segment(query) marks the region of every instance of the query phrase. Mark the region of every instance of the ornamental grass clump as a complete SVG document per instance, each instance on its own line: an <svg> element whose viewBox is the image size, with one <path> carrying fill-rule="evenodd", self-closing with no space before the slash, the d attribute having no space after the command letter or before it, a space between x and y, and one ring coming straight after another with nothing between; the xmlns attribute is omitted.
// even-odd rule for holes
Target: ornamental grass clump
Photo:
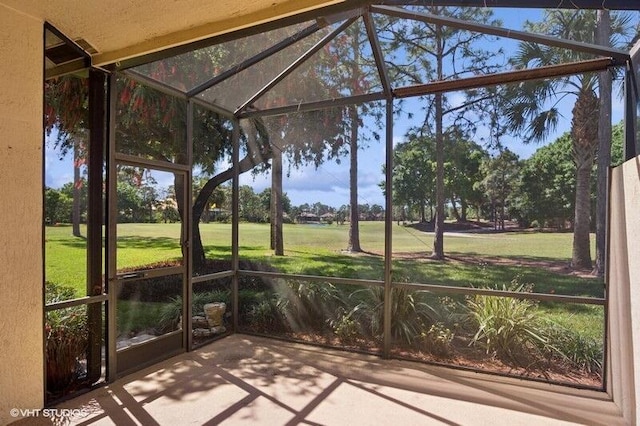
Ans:
<svg viewBox="0 0 640 426"><path fill-rule="evenodd" d="M305 331L313 330L317 332L322 332L329 326L329 322L335 317L337 312L345 309L345 297L339 288L328 282L309 282L297 280L287 280L285 285L280 288L281 295L287 300L287 314L291 327L297 331Z"/></svg>
<svg viewBox="0 0 640 426"><path fill-rule="evenodd" d="M478 328L470 344L484 348L487 354L493 354L499 358L519 366L527 366L531 364L531 358L538 358L542 356L542 352L548 350L549 340L547 334L547 325L538 312L538 307L535 301L511 297L476 295L468 299L467 303L471 320ZM515 292L532 292L532 285L520 284L516 277L509 286L503 285L501 290Z"/></svg>
<svg viewBox="0 0 640 426"><path fill-rule="evenodd" d="M252 332L268 334L273 333L281 333L289 331L290 328L287 319L287 301L274 295L274 297L266 298L251 306L246 315L247 319L248 327Z"/></svg>
<svg viewBox="0 0 640 426"><path fill-rule="evenodd" d="M414 291L402 288L394 288L391 293L391 336L395 341L410 344L416 339L421 337L423 332L438 320L441 315L433 306L433 302L426 291ZM371 287L353 292L351 298L361 302L353 309L361 324L368 324L372 337L382 338L383 332L384 308L384 289L380 287Z"/></svg>
<svg viewBox="0 0 640 426"><path fill-rule="evenodd" d="M556 324L551 324L549 330L549 337L550 345L554 348L555 352L579 370L585 371L602 377L602 370L604 355L604 345L603 341L586 335L578 331Z"/></svg>

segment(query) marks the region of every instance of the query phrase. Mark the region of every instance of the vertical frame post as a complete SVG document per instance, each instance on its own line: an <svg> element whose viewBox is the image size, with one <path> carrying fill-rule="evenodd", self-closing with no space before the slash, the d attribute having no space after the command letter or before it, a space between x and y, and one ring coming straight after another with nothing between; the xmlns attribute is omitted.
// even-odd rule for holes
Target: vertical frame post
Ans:
<svg viewBox="0 0 640 426"><path fill-rule="evenodd" d="M115 74L110 74L108 78L108 127L107 184L107 236L105 249L107 254L106 263L107 278L106 289L108 296L106 317L107 321L107 334L106 338L107 354L107 380L112 383L117 377L116 338L117 334L116 313L117 285L115 280L117 267L116 263L117 223L117 173L115 160L116 128L117 79Z"/></svg>
<svg viewBox="0 0 640 426"><path fill-rule="evenodd" d="M193 346L192 325L192 320L193 314L192 310L193 284L192 280L193 274L193 259L191 246L193 238L193 219L192 215L193 201L193 187L192 182L193 176L193 150L194 106L192 100L187 100L186 117L186 122L187 164L190 168L185 177L186 186L185 195L185 211L183 220L184 238L182 242L183 248L183 254L185 262L185 287L183 297L184 302L182 326L184 335L184 343L187 351L191 351Z"/></svg>
<svg viewBox="0 0 640 426"><path fill-rule="evenodd" d="M233 331L237 333L238 327L239 299L238 295L239 289L239 279L238 275L239 267L239 162L240 140L240 124L238 119L233 119L232 143L233 147L232 154L233 175L232 188L232 268L233 272L232 281L232 299Z"/></svg>
<svg viewBox="0 0 640 426"><path fill-rule="evenodd" d="M611 289L610 270L611 246L610 242L611 238L611 199L612 175L612 167L608 167L607 172L607 193L606 215L605 226L606 230L605 237L605 248L604 293L605 303L603 307L604 311L604 331L603 354L602 377L603 391L611 395L610 358L610 336L609 322L611 317L610 312L610 299Z"/></svg>
<svg viewBox="0 0 640 426"><path fill-rule="evenodd" d="M106 132L106 113L105 74L99 70L89 69L89 132L88 155L88 176L87 237L87 296L97 296L103 293L102 229L104 208L103 193L103 164L105 152ZM89 382L93 383L99 380L102 374L101 368L103 332L102 311L102 303L92 303L87 305L88 344L87 351L87 373Z"/></svg>
<svg viewBox="0 0 640 426"><path fill-rule="evenodd" d="M393 157L393 98L388 98L386 102L386 147L385 194L385 252L384 275L384 301L383 324L383 355L386 359L390 356L392 300L392 230L393 216L392 193Z"/></svg>
<svg viewBox="0 0 640 426"><path fill-rule="evenodd" d="M637 97L633 64L630 60L626 67L624 89L625 87L625 133L624 156L625 162L637 156L636 133L637 107Z"/></svg>

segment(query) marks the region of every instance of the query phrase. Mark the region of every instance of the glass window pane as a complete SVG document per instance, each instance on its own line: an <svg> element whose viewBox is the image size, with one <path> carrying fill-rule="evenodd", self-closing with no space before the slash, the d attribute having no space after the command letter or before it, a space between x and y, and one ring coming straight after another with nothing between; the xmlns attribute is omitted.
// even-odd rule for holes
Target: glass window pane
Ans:
<svg viewBox="0 0 640 426"><path fill-rule="evenodd" d="M55 287L64 286L71 289L65 293L58 292L57 299L73 298L87 295L86 281L87 233L86 229L88 196L87 192L89 131L87 127L88 113L86 106L88 99L88 79L68 76L45 82L46 115L44 182L45 276L46 285Z"/></svg>
<svg viewBox="0 0 640 426"><path fill-rule="evenodd" d="M186 122L187 118L186 105L186 100L176 98L141 84L124 76L120 76L117 80L116 109L115 121L116 125L116 152L158 161L182 164L187 164L187 147Z"/></svg>
<svg viewBox="0 0 640 426"><path fill-rule="evenodd" d="M258 54L286 38L295 34L311 25L313 21L285 27L204 48L148 64L136 67L135 71L143 74L153 79L186 92L229 69Z"/></svg>
<svg viewBox="0 0 640 426"><path fill-rule="evenodd" d="M88 389L103 378L104 364L104 341L102 337L104 328L104 304L91 304L50 311L45 314L46 364L46 379L47 401L51 402L83 388ZM98 353L91 353L92 349Z"/></svg>
<svg viewBox="0 0 640 426"><path fill-rule="evenodd" d="M117 297L117 330L116 345L118 350L144 343L165 334L182 329L182 309L183 274L173 275L120 282Z"/></svg>
<svg viewBox="0 0 640 426"><path fill-rule="evenodd" d="M382 342L382 304L380 303L383 292L381 287L367 287L355 285L333 284L329 278L325 281L309 281L292 278L278 279L244 275L240 277L239 310L239 326L242 331L292 339L310 343L314 343L378 353Z"/></svg>
<svg viewBox="0 0 640 426"><path fill-rule="evenodd" d="M119 271L164 266L177 266L183 264L181 237L181 215L184 208L179 201L182 197L176 195L175 188L182 188L184 174L174 173L120 165L117 169L117 211L118 217L117 230L117 255L116 264Z"/></svg>
<svg viewBox="0 0 640 426"><path fill-rule="evenodd" d="M348 278L381 280L383 276L384 230L384 197L380 184L383 180L384 144L380 142L376 123L370 119L382 104L369 104L358 108L337 108L263 119L272 147L271 167L265 173L245 174L240 177L240 257L255 262L253 267L287 273L332 276ZM353 168L351 166L351 138L355 138ZM361 124L352 129L352 122Z"/></svg>
<svg viewBox="0 0 640 426"><path fill-rule="evenodd" d="M191 326L191 330L193 338L193 346L199 346L205 344L219 337L227 335L232 331L233 323L233 308L231 294L231 278L209 280L202 282L193 283L192 304L192 310L193 314Z"/></svg>

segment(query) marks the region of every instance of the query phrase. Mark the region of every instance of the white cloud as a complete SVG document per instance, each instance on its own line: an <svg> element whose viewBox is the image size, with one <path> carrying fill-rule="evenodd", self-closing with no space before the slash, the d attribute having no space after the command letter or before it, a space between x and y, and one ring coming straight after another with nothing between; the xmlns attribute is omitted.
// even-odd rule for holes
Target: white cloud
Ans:
<svg viewBox="0 0 640 426"><path fill-rule="evenodd" d="M462 92L454 92L453 94L449 95L447 95L447 99L449 103L452 108L456 108L462 106L465 102L466 101L465 96Z"/></svg>

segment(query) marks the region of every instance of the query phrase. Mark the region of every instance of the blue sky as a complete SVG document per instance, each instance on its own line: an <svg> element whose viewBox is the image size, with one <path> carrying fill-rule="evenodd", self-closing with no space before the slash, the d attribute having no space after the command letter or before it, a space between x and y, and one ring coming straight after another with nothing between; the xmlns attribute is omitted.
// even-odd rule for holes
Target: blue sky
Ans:
<svg viewBox="0 0 640 426"><path fill-rule="evenodd" d="M289 170L289 174L284 180L284 190L295 205L306 203L312 204L318 201L336 207L349 203L349 158L343 157L338 165L335 161L324 162L317 170L314 166ZM370 137L359 152L359 203L377 204L384 205L384 198L378 185L383 180L382 169L385 157L384 142L378 142ZM52 134L45 151L45 185L57 188L72 180L72 160L69 156L60 160L51 146L56 134ZM402 141L408 129L421 123L423 119L419 98L405 99L404 110L414 112L415 117L412 121L404 114L394 121L394 143ZM502 20L504 28L521 29L525 20L539 21L542 16L542 11L538 10L496 9L494 17ZM251 185L257 193L268 187L270 183L269 173L255 176L247 173L241 177L241 184ZM527 158L542 145L522 144L516 138L505 139L505 144L522 158ZM570 128L572 100L562 104L563 117L556 132L545 142L550 142ZM612 122L616 123L621 120L623 113L622 100L614 99ZM516 48L517 41L501 39L498 43L508 52ZM480 126L474 141L481 143L480 139L488 134L488 129ZM449 93L449 101L454 105L462 101L462 94ZM159 179L158 186L165 187L174 183L165 179ZM362 132L366 136L367 130L363 128ZM383 136L385 131L378 130Z"/></svg>

